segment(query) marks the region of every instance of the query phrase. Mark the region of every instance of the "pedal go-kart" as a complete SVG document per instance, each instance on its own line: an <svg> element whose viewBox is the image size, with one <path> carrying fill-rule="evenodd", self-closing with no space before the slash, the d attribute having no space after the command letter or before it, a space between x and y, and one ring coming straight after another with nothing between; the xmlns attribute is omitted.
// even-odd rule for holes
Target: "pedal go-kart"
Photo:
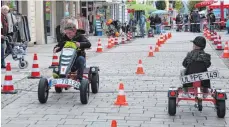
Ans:
<svg viewBox="0 0 229 127"><path fill-rule="evenodd" d="M212 89L207 93L212 97L208 98L203 98L203 94L201 86L201 81L204 80L218 78L219 76L219 72L217 71L209 71L207 72L199 73L181 76L180 79L182 83L182 84L191 83L193 84L193 87L188 88L188 93L192 96L188 97L181 97L180 94L181 96L184 92L181 87L179 88L174 87L170 87L168 93L168 114L172 116L176 114L176 108L181 100L191 101L195 101L195 103L194 107L198 109L200 111L202 111L203 105L202 107L202 102L205 101L213 102L217 111L217 116L220 118L224 118L226 111L226 106L225 101L227 98L227 96L224 90L220 89Z"/></svg>
<svg viewBox="0 0 229 127"><path fill-rule="evenodd" d="M49 88L50 90L52 86L54 86L57 93L62 93L63 89L67 90L71 87L72 87L77 90L80 90L80 99L82 104L87 104L89 100L90 87L89 86L91 83L91 87L92 93L98 93L99 89L99 67L95 66L93 66L89 68L85 68L83 78L81 82L76 80L76 72L71 72L71 69L75 60L77 56L77 48L74 42L66 42L66 43L60 54L59 66L55 68L53 68L53 78L48 80L47 78L41 78L39 82L38 89L38 99L40 103L46 103L48 99L49 92Z"/></svg>

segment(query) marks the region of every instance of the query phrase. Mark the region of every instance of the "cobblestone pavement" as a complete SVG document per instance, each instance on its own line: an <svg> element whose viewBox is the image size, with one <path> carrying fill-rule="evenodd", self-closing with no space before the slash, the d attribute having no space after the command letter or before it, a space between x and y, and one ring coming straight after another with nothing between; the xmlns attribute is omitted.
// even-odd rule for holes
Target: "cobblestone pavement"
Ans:
<svg viewBox="0 0 229 127"><path fill-rule="evenodd" d="M106 51L102 53L95 53L96 45L94 41L92 49L88 50L88 55L87 66L100 66L100 90L98 94L90 94L90 99L87 105L80 104L79 91L71 89L60 94L55 93L52 87L47 104L39 104L37 97L37 81L32 80L26 81L27 86L23 87L23 83L18 85L17 89L28 89L25 91L21 91L20 96L15 95L15 100L2 107L2 127L16 127L14 126L26 127L109 127L112 120L117 120L118 127L184 127L200 127L204 126L209 127L229 127L229 106L227 100L227 113L224 119L217 118L216 112L212 103L204 103L204 107L202 113L193 107L194 103L186 101L179 103L176 116L169 116L167 112L168 108L167 99L167 92L170 86L180 86L179 75L182 68L181 64L188 51L192 50L192 43L189 41L199 34L189 33L173 33L173 37L169 40L160 48L160 52L154 53L155 57L147 57L149 49L149 45L155 46L156 38L139 38L128 44L120 45L115 48ZM210 44L207 44L206 51L212 55L212 65L209 70L219 70L220 75L220 79L215 79L211 82L213 87L218 88L222 88L229 92L229 69L211 46ZM115 106L114 103L117 97L119 84L121 80L124 84L128 106ZM43 69L48 67L51 62L51 46L45 49L41 48L42 52L37 54L41 60L39 64ZM146 75L135 75L139 59L143 60L143 67ZM103 47L107 43L106 39L102 38ZM50 75L51 71L43 71L43 74ZM2 99L13 95L2 95ZM32 53L34 49L40 51L36 48L28 50ZM16 64L11 65L16 69Z"/></svg>

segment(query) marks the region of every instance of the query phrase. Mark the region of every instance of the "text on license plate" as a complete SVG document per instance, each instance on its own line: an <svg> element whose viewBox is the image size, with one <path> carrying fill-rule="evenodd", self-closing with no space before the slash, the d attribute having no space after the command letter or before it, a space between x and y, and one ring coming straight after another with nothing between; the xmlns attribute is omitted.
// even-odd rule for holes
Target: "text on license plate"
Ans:
<svg viewBox="0 0 229 127"><path fill-rule="evenodd" d="M72 87L79 88L80 84L81 83L74 80L68 79L54 79L53 81L53 85L57 85L55 84L61 85L59 84L74 86Z"/></svg>
<svg viewBox="0 0 229 127"><path fill-rule="evenodd" d="M190 83L204 80L218 78L219 76L219 72L217 71L208 71L210 72L206 72L193 74L182 76L181 79L182 84Z"/></svg>

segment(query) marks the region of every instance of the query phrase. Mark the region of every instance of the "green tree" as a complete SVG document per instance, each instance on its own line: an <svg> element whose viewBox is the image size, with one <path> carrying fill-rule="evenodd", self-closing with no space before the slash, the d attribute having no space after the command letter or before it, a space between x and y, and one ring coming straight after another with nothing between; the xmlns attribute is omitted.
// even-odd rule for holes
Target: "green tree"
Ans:
<svg viewBox="0 0 229 127"><path fill-rule="evenodd" d="M180 0L176 0L175 3L175 9L178 11L180 11L183 7L182 1Z"/></svg>
<svg viewBox="0 0 229 127"><path fill-rule="evenodd" d="M196 8L195 9L195 4L199 3L200 2L205 1L203 0L194 0L196 1L192 0L189 0L188 5L189 11L195 10ZM207 7L201 7L203 8L198 8L201 10L205 9Z"/></svg>
<svg viewBox="0 0 229 127"><path fill-rule="evenodd" d="M156 2L156 6L158 10L164 10L166 7L166 2L163 0L159 0L161 1Z"/></svg>

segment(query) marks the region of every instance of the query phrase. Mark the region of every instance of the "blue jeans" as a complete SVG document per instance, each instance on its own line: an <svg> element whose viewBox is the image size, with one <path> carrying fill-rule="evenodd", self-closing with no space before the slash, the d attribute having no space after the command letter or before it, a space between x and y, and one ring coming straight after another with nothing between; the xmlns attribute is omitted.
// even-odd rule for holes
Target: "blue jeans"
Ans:
<svg viewBox="0 0 229 127"><path fill-rule="evenodd" d="M4 51L4 43L1 43L1 66L5 66L5 61L4 56L5 52ZM5 40L0 40L3 41Z"/></svg>
<svg viewBox="0 0 229 127"><path fill-rule="evenodd" d="M84 57L82 56L78 56L80 57L77 57L73 66L72 71L76 71L77 69L77 79L78 79L82 80L85 66L86 61Z"/></svg>
<svg viewBox="0 0 229 127"><path fill-rule="evenodd" d="M140 27L141 36L144 37L145 33L145 24L141 24Z"/></svg>
<svg viewBox="0 0 229 127"><path fill-rule="evenodd" d="M156 34L160 34L161 32L160 28L161 24L156 24Z"/></svg>

